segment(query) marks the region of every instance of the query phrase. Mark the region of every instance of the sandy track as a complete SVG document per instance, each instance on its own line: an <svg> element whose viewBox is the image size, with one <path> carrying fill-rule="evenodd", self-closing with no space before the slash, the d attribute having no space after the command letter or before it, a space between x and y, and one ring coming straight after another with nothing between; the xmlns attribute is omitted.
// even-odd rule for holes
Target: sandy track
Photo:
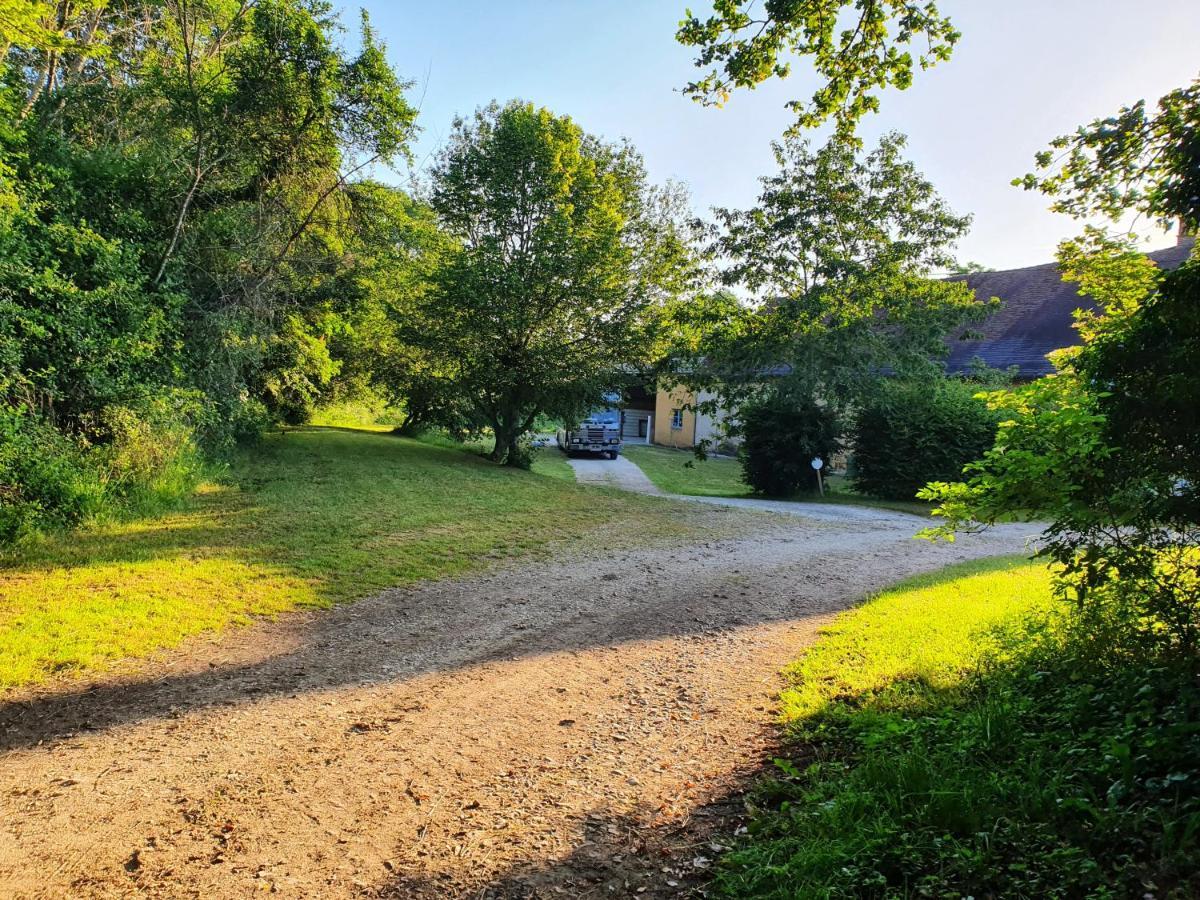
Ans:
<svg viewBox="0 0 1200 900"><path fill-rule="evenodd" d="M393 591L326 613L292 616L189 645L131 674L93 684L63 684L9 698L0 708L0 896L85 896L240 897L271 891L293 897L678 896L701 876L715 852L708 842L731 826L739 789L772 751L771 707L779 671L834 612L899 577L965 558L1021 550L1029 531L1013 529L938 546L913 541L905 530L868 523L818 524L795 519L762 537L515 566L478 577Z"/></svg>

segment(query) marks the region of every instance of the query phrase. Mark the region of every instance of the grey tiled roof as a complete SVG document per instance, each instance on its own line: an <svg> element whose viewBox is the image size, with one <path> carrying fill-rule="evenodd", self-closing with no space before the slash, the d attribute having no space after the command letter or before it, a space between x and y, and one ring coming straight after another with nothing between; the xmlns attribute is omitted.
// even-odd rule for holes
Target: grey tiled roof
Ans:
<svg viewBox="0 0 1200 900"><path fill-rule="evenodd" d="M1055 262L1021 269L954 276L947 280L966 281L981 300L993 297L1001 298L1001 306L989 318L967 330L973 339L962 341L960 332L948 340L950 351L946 366L950 372L964 372L977 357L993 368L1006 369L1016 366L1020 378L1034 378L1051 372L1053 368L1045 356L1052 351L1079 343L1079 336L1073 325L1075 309L1093 309L1097 306L1092 299L1078 293L1077 285L1063 281ZM1176 268L1188 259L1196 238L1188 238L1175 246L1149 253L1148 257L1165 270Z"/></svg>

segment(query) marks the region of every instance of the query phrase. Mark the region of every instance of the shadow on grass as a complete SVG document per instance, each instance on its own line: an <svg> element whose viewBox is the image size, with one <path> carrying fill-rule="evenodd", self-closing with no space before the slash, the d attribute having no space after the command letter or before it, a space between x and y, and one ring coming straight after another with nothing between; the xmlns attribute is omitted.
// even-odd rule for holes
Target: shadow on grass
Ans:
<svg viewBox="0 0 1200 900"><path fill-rule="evenodd" d="M350 429L309 427L274 434L235 462L226 484L205 486L188 509L141 520L113 523L49 538L0 564L0 690L64 670L101 668L112 660L172 646L187 635L299 607L324 607L390 587L479 569L491 561L602 533L615 522L640 517L667 535L686 528L662 503L592 491L559 478L501 468L461 450ZM554 520L552 510L587 508L588 516Z"/></svg>
<svg viewBox="0 0 1200 900"><path fill-rule="evenodd" d="M104 678L93 684L59 682L42 691L24 690L0 705L0 750L28 747L74 735L211 707L334 689L340 686L401 682L427 673L455 671L492 660L532 657L650 640L707 634L769 622L820 621L862 592L884 587L896 574L934 568L949 550L924 544L911 549L896 569L876 567L868 580L846 561L904 539L898 532L856 532L850 541L843 530L830 529L804 535L806 577L813 588L795 593L779 590L767 575L774 564L786 569L797 561L761 562L764 577L748 582L725 557L701 544L673 551L637 550L610 554L585 566L557 563L514 577L502 567L473 581L466 592L454 581L434 581L388 590L318 615L294 616L264 628L231 635L212 651L205 648L144 666L136 675ZM343 558L339 563L355 587L363 587ZM677 576L680 564L689 568L688 578ZM782 533L774 539L791 544L795 539ZM377 549L374 555L391 558L391 550ZM420 554L430 556L437 548L427 546ZM617 587L633 578L636 587Z"/></svg>

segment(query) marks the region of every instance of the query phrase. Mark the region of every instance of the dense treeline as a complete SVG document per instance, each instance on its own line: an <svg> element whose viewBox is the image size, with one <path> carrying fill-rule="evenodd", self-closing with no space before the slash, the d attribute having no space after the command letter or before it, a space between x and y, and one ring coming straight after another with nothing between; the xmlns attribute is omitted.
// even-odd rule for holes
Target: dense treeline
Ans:
<svg viewBox="0 0 1200 900"><path fill-rule="evenodd" d="M661 308L687 288L694 267L680 192L651 187L637 151L591 137L569 119L520 102L490 106L459 126L418 198L373 179L375 168L406 160L416 113L364 14L354 53L337 43L340 26L323 0L164 0L143 3L0 0L3 63L0 103L0 542L51 524L72 524L97 511L185 491L202 461L276 422L303 423L318 402L370 396L399 409L409 432L433 425L496 434L496 460L528 465L518 440L537 416L581 413L609 388L638 345L650 348Z"/></svg>
<svg viewBox="0 0 1200 900"><path fill-rule="evenodd" d="M416 115L364 17L359 51L350 55L334 41L337 26L327 4L310 0L165 0L161 2L6 2L0 8L4 56L0 98L0 481L6 492L0 537L11 537L44 519L72 521L110 500L168 486L161 478L194 454L193 440L211 452L275 419L300 416L338 367L330 346L348 324L363 266L346 263L363 254L369 235L353 227L366 209L399 202L388 190L354 180L372 164L403 157Z"/></svg>

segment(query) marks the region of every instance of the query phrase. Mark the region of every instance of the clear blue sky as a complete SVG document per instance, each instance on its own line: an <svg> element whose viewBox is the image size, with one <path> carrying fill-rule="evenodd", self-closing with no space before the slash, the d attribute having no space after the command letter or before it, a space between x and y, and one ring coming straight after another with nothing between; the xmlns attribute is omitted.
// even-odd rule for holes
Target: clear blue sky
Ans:
<svg viewBox="0 0 1200 900"><path fill-rule="evenodd" d="M773 169L769 145L791 121L783 102L810 94L814 83L801 63L791 78L736 95L725 109L702 108L676 90L693 75L692 52L673 41L676 25L689 3L699 14L710 9L707 0L450 0L342 3L351 40L359 6L367 8L398 72L417 82L411 97L422 104L416 168L422 168L447 135L452 119L494 99L522 98L570 115L586 129L610 138L629 137L644 155L652 178L684 181L700 214L713 205L747 206L756 196L756 177ZM895 128L910 136L910 155L957 211L974 214L971 234L959 244L959 257L1001 269L1049 261L1059 240L1080 231L1076 222L1047 212L1045 199L1009 186L1011 179L1030 170L1033 155L1054 136L1139 98L1153 99L1200 74L1200 0L944 0L939 4L964 34L951 61L919 76L910 91L886 93L881 114L869 118L863 132L868 139ZM1160 234L1153 243L1160 246L1174 239Z"/></svg>

